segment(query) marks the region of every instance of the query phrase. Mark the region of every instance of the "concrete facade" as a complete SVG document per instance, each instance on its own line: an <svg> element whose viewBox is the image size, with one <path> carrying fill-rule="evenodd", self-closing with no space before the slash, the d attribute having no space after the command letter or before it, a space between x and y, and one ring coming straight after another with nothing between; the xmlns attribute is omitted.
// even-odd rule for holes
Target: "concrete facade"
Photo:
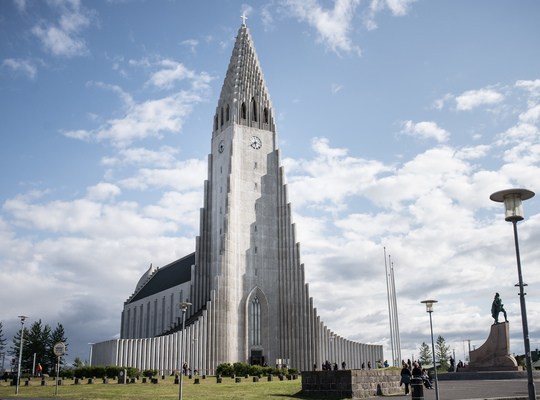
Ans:
<svg viewBox="0 0 540 400"><path fill-rule="evenodd" d="M204 184L204 203L200 215L200 233L196 240L194 263L190 271L189 292L186 285L170 287L134 302L128 299L123 316L122 339L94 345L92 365L104 363L158 369L165 373L178 369L179 332L181 328L179 313L172 311L172 325L167 326L145 321L146 317L156 319L171 312L167 307L188 293L192 306L188 309L185 333L187 349L184 359L191 367L211 375L218 365L225 362L243 362L273 365L282 364L303 370L310 370L328 360L340 364L344 360L349 368L358 368L370 361L372 365L383 359L382 346L362 344L348 340L334 333L319 319L306 283L285 183L278 150L273 108L248 28L243 24L239 30L214 117L211 141L211 153L208 157L208 179ZM141 293L158 279L147 274L134 293ZM161 310L155 305L165 299ZM152 303L157 311L152 315Z"/></svg>

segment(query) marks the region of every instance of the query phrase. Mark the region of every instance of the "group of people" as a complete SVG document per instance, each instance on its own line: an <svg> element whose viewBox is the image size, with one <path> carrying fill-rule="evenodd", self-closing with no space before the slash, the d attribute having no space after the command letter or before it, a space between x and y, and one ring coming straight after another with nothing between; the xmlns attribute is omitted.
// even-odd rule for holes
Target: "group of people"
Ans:
<svg viewBox="0 0 540 400"><path fill-rule="evenodd" d="M338 370L339 368L337 363L332 363L327 360L322 364L322 370L325 371ZM345 370L346 368L346 364L344 360L341 364L341 369ZM367 363L367 369L371 369L372 368L371 363L369 360ZM360 369L366 369L366 365L363 361ZM317 364L314 364L313 369L315 372L317 369ZM386 360L384 363L385 368L389 366Z"/></svg>
<svg viewBox="0 0 540 400"><path fill-rule="evenodd" d="M411 363L410 359L406 364L403 360L402 364L400 386L403 385L405 386L405 395L409 394L411 381L412 378L418 378L422 379L423 385L428 389L433 389L433 388L429 374L427 370L421 367L421 364L418 362Z"/></svg>
<svg viewBox="0 0 540 400"><path fill-rule="evenodd" d="M338 370L338 364L336 363L330 363L327 359L322 365L322 369L323 371ZM344 369L346 369L346 364L344 360L341 364L341 368ZM315 363L314 366L314 370L318 369L317 368Z"/></svg>

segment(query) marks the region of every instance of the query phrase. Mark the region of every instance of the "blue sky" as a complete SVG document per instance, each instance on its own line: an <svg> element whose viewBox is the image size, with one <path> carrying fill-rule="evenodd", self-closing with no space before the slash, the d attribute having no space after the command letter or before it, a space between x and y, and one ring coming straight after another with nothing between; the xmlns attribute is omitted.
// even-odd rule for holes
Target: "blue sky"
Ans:
<svg viewBox="0 0 540 400"><path fill-rule="evenodd" d="M278 0L265 2L211 1L17 1L0 1L0 177L0 316L8 342L18 325L17 314L52 325L63 323L70 343L69 357L88 358L88 344L118 336L122 305L149 264L160 267L194 250L214 112L237 32L245 12L276 114L279 142L307 278L319 314L331 329L346 338L385 345L385 358L390 358L383 247L391 254L395 268L403 358L415 356L422 341L429 342L429 320L421 299L439 299L434 315L434 334L443 336L462 360L465 339L479 347L489 334L491 300L499 291L509 314L512 352L523 352L517 278L511 224L504 222L502 206L488 200L491 193L514 186L540 191L540 53L538 49L540 4L534 1L318 0ZM540 247L540 196L525 202L526 220L519 225L523 272L526 283L531 347L540 348Z"/></svg>

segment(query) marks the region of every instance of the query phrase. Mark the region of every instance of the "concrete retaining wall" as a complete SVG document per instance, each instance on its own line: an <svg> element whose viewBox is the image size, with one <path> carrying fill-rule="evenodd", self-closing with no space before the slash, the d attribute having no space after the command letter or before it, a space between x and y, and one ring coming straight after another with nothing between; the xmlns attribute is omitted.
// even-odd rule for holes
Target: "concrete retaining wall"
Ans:
<svg viewBox="0 0 540 400"><path fill-rule="evenodd" d="M374 369L376 370L348 370L326 371L306 371L302 372L302 394L315 394L323 396L343 397L356 399L360 399L378 395L388 395L402 392L404 390L399 386L400 378L400 370Z"/></svg>

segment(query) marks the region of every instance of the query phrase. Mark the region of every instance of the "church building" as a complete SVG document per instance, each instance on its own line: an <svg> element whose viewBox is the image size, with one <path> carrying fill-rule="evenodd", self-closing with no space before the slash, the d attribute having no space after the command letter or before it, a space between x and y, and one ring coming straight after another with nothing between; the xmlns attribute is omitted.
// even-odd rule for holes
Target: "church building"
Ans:
<svg viewBox="0 0 540 400"><path fill-rule="evenodd" d="M358 343L337 335L322 322L309 294L294 225L278 148L274 111L250 33L244 21L239 30L212 123L211 152L208 158L208 178L204 183L204 203L200 213L200 232L195 244L195 252L160 268L150 268L140 279L133 293L125 302L121 322L121 338L93 344L91 365L133 366L142 369L156 369L165 374L177 370L184 362L201 373L214 374L218 364L239 362L311 370L315 364L319 370L326 360L338 363L345 362L348 368L357 368L383 360L382 346ZM182 328L182 312L178 304L183 302L192 303L186 310L184 334L185 348L181 361L179 357Z"/></svg>

